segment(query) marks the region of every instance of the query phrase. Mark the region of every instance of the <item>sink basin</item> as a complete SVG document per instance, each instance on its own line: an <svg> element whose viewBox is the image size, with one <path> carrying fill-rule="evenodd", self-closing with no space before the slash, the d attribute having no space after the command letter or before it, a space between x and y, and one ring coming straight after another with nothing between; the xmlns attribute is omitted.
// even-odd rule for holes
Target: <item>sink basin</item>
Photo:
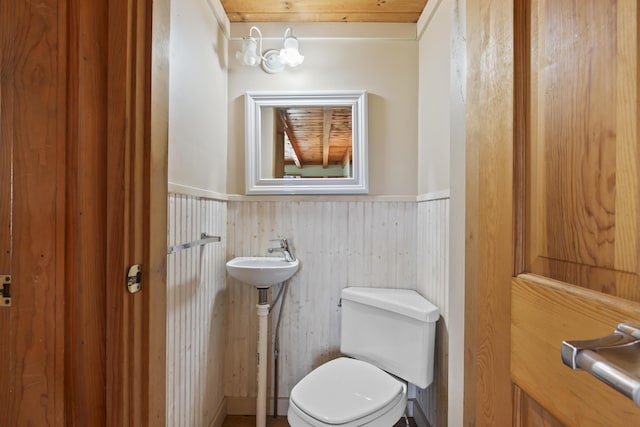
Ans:
<svg viewBox="0 0 640 427"><path fill-rule="evenodd" d="M295 274L298 269L299 261L286 261L280 257L236 257L226 263L227 272L234 278L246 284L252 285L258 288L268 288L273 285L278 284L288 279Z"/></svg>

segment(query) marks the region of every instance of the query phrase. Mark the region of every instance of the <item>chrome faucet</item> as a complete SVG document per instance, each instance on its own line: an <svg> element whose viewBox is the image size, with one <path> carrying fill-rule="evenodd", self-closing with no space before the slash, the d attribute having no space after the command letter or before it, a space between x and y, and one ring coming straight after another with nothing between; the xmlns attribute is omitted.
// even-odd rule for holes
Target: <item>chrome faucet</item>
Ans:
<svg viewBox="0 0 640 427"><path fill-rule="evenodd" d="M269 241L277 242L279 243L279 247L273 247L268 249L268 253L280 252L284 255L284 260L290 262L295 261L295 258L291 252L289 240L285 238L286 239L274 239Z"/></svg>

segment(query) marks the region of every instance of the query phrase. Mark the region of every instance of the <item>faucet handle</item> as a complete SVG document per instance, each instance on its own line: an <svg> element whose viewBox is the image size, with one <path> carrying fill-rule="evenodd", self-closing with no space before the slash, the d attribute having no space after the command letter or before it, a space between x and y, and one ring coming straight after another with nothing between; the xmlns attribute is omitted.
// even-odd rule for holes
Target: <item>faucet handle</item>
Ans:
<svg viewBox="0 0 640 427"><path fill-rule="evenodd" d="M278 252L282 252L285 260L290 262L295 261L295 257L291 252L289 240L290 239L285 238L281 239L271 239L270 241L279 243L279 246L274 248L269 248L268 251L269 253Z"/></svg>
<svg viewBox="0 0 640 427"><path fill-rule="evenodd" d="M279 247L285 249L289 250L288 249L290 245L289 240L288 238L285 238L281 239L270 239L271 242L277 242L279 243Z"/></svg>

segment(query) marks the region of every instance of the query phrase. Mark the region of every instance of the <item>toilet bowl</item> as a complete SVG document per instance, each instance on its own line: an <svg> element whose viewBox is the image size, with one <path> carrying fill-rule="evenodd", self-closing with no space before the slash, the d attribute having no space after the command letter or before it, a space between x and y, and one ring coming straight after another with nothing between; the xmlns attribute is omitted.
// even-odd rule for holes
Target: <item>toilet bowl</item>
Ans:
<svg viewBox="0 0 640 427"><path fill-rule="evenodd" d="M292 427L323 426L353 427L357 426L386 427L394 425L403 415L407 401L407 381L425 389L432 381L435 332L435 324L439 316L439 310L415 291L406 289L347 288L342 291L341 352L348 357L340 357L324 364L315 369L293 387L289 401L288 420Z"/></svg>
<svg viewBox="0 0 640 427"><path fill-rule="evenodd" d="M342 357L321 365L297 384L292 390L289 405L288 420L292 427L311 426L333 426L350 427L354 426L388 427L392 425L403 415L407 400L407 384L369 363L354 359Z"/></svg>

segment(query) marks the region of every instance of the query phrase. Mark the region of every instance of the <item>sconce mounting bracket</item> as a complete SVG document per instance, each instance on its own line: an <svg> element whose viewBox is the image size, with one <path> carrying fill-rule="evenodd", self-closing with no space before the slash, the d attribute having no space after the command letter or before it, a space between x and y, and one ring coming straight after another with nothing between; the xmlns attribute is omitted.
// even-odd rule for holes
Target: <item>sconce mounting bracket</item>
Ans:
<svg viewBox="0 0 640 427"><path fill-rule="evenodd" d="M280 59L280 51L272 49L265 52L263 56L262 66L263 70L270 74L274 74L283 71L285 67L284 63Z"/></svg>

